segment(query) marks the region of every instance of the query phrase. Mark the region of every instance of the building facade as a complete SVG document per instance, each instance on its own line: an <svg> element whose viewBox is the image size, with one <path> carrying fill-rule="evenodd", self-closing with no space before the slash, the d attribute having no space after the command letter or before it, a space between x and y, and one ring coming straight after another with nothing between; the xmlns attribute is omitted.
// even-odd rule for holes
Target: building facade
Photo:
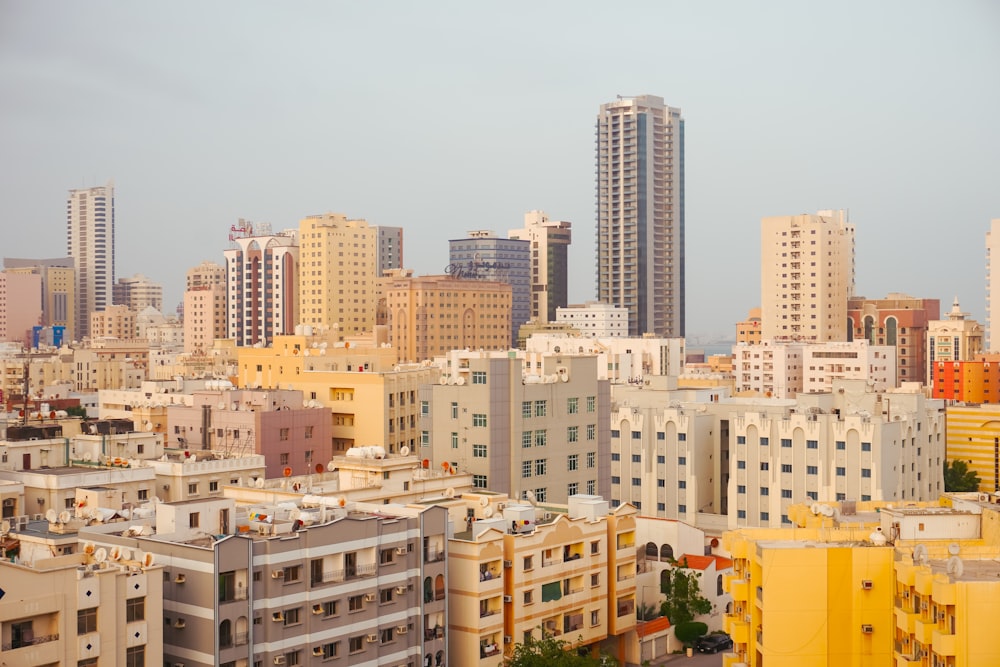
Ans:
<svg viewBox="0 0 1000 667"><path fill-rule="evenodd" d="M866 340L872 345L886 345L895 346L899 381L927 383L927 339L929 322L940 319L940 303L938 299L915 298L902 294L892 293L881 299L868 299L858 296L851 297L848 302L848 340Z"/></svg>
<svg viewBox="0 0 1000 667"><path fill-rule="evenodd" d="M203 357L211 350L216 339L226 338L226 277L225 268L213 262L204 262L187 272L184 299L183 343L185 353Z"/></svg>
<svg viewBox="0 0 1000 667"><path fill-rule="evenodd" d="M670 337L683 337L685 333L684 124L680 109L667 106L659 96L643 95L635 97L622 97L601 106L597 120L597 300L625 308L629 311L629 333L633 336L649 333Z"/></svg>
<svg viewBox="0 0 1000 667"><path fill-rule="evenodd" d="M982 325L968 317L967 313L962 312L956 297L946 319L929 322L927 343L928 347L927 356L928 367L926 375L928 379L927 384L933 386L937 385L936 371L938 362L947 361L971 361L977 359L984 349L984 331Z"/></svg>
<svg viewBox="0 0 1000 667"><path fill-rule="evenodd" d="M40 324L44 327L63 327L63 338L67 341L76 340L75 324L76 276L73 259L68 257L64 258L35 260L4 258L4 271L9 274L21 274L25 273L36 274L41 277L42 313Z"/></svg>
<svg viewBox="0 0 1000 667"><path fill-rule="evenodd" d="M80 340L89 335L90 312L102 310L112 304L112 287L116 280L115 244L114 184L110 182L104 186L70 190L67 207L67 255L74 260L76 271L76 285L77 295L74 322L74 331Z"/></svg>
<svg viewBox="0 0 1000 667"><path fill-rule="evenodd" d="M103 310L92 312L90 318L90 333L91 339L105 338L132 339L137 337L136 313L124 305L111 305Z"/></svg>
<svg viewBox="0 0 1000 667"><path fill-rule="evenodd" d="M991 220L990 230L986 232L986 326L984 337L984 349L990 352L1000 352L1000 308L994 308L992 304L994 298L1000 299L1000 274L992 271L993 257L1000 258L1000 218Z"/></svg>
<svg viewBox="0 0 1000 667"><path fill-rule="evenodd" d="M30 349L33 328L42 324L42 279L39 275L16 273L6 271L0 271L0 341L20 343Z"/></svg>
<svg viewBox="0 0 1000 667"><path fill-rule="evenodd" d="M763 218L761 228L761 327L763 340L777 340L835 342L848 340L847 323L847 306L854 289L854 227L848 223L846 210L820 211L815 215L806 214Z"/></svg>
<svg viewBox="0 0 1000 667"><path fill-rule="evenodd" d="M541 322L552 322L556 320L557 308L568 306L568 249L571 242L571 222L553 221L543 211L533 210L524 215L524 228L508 231L509 239L522 239L530 242L531 286L531 295L530 320Z"/></svg>
<svg viewBox="0 0 1000 667"><path fill-rule="evenodd" d="M275 335L292 332L298 321L299 248L297 230L288 230L272 235L266 225L258 225L256 235L234 237L229 248L225 250L227 285L227 337L235 340L237 347L270 343Z"/></svg>
<svg viewBox="0 0 1000 667"><path fill-rule="evenodd" d="M376 276L382 276L386 270L403 269L403 227L374 226L376 233L376 253L377 257Z"/></svg>
<svg viewBox="0 0 1000 667"><path fill-rule="evenodd" d="M626 308L598 302L590 302L583 304L577 304L556 308L556 322L575 328L582 335L589 338L625 338L629 336L629 314Z"/></svg>
<svg viewBox="0 0 1000 667"><path fill-rule="evenodd" d="M117 305L124 305L138 313L149 306L160 312L163 311L163 285L155 282L143 275L137 273L130 277L119 278L113 286L112 292L113 296L113 303Z"/></svg>

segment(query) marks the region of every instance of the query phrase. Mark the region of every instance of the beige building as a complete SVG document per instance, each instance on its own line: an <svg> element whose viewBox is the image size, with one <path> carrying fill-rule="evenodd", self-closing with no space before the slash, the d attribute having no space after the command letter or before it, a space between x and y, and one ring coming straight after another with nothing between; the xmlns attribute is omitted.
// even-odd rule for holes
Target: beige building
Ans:
<svg viewBox="0 0 1000 667"><path fill-rule="evenodd" d="M986 232L986 329L984 339L984 350L990 352L1000 352L1000 307L994 309L992 302L994 297L1000 299L1000 272L993 272L993 257L1000 257L1000 217L990 221L990 230Z"/></svg>
<svg viewBox="0 0 1000 667"><path fill-rule="evenodd" d="M153 281L142 274L138 273L132 276L120 278L113 287L113 304L127 306L131 311L139 312L150 306L159 312L163 311L163 285Z"/></svg>
<svg viewBox="0 0 1000 667"><path fill-rule="evenodd" d="M76 307L74 329L77 339L82 340L89 335L90 312L102 310L112 304L112 288L116 278L115 253L114 183L110 182L105 186L70 190L67 208L67 253L74 261L76 273Z"/></svg>
<svg viewBox="0 0 1000 667"><path fill-rule="evenodd" d="M947 319L928 322L927 338L928 352L926 356L928 363L926 374L929 386L934 386L937 361L967 361L976 360L984 350L984 335L983 326L975 320L969 318L967 313L962 312L956 296Z"/></svg>
<svg viewBox="0 0 1000 667"><path fill-rule="evenodd" d="M596 356L550 354L466 352L455 351L437 363L440 370L435 382L420 387L420 437L418 455L433 467L444 467L472 473L475 488L488 489L519 499L532 492L538 502L566 503L567 497L581 493L607 495L608 447L606 427L610 384L598 379Z"/></svg>
<svg viewBox="0 0 1000 667"><path fill-rule="evenodd" d="M390 340L401 361L420 362L456 349L485 350L509 350L512 333L511 327L512 289L508 283L480 280L464 280L442 275L438 276L406 277L393 278L385 287L387 307L390 319Z"/></svg>
<svg viewBox="0 0 1000 667"><path fill-rule="evenodd" d="M341 214L328 213L304 218L300 223L299 323L326 328L335 332L338 340L371 331L375 324L375 282L378 275L378 237L376 229L363 220L349 219Z"/></svg>
<svg viewBox="0 0 1000 667"><path fill-rule="evenodd" d="M613 383L644 382L655 376L679 376L685 371L685 341L681 338L659 338L648 336L640 338L592 338L553 333L534 336L528 340L525 348L529 353L550 354L561 354L569 356L596 355L598 359L597 370L598 380L609 380Z"/></svg>
<svg viewBox="0 0 1000 667"><path fill-rule="evenodd" d="M90 314L90 336L91 340L102 338L133 339L137 337L136 312L131 310L126 305L112 305L100 311L95 311Z"/></svg>
<svg viewBox="0 0 1000 667"><path fill-rule="evenodd" d="M0 271L0 341L20 343L26 347L31 347L32 327L42 324L42 284L41 277L37 275Z"/></svg>
<svg viewBox="0 0 1000 667"><path fill-rule="evenodd" d="M846 210L835 211L820 211L815 215L806 214L763 218L761 229L761 335L763 340L822 341L848 341L847 322L848 299L854 292L854 227L848 223Z"/></svg>
<svg viewBox="0 0 1000 667"><path fill-rule="evenodd" d="M225 268L213 262L206 261L188 271L186 278L186 290L184 294L184 352L192 355L203 356L212 350L214 340L226 338L226 309L227 301Z"/></svg>
<svg viewBox="0 0 1000 667"><path fill-rule="evenodd" d="M746 319L737 323L736 332L736 343L753 345L762 343L761 318L761 308L754 308L750 310Z"/></svg>
<svg viewBox="0 0 1000 667"><path fill-rule="evenodd" d="M552 322L556 320L557 308L568 306L568 249L571 242L571 222L550 220L544 211L533 210L524 215L524 229L508 230L508 238L526 240L530 241L531 273L531 304L530 315L531 321Z"/></svg>
<svg viewBox="0 0 1000 667"><path fill-rule="evenodd" d="M73 349L74 375L72 379L75 391L97 391L103 389L129 389L138 388L147 376L149 353L149 345L147 341L135 339L103 338L91 340L88 347Z"/></svg>
<svg viewBox="0 0 1000 667"><path fill-rule="evenodd" d="M556 309L556 321L562 324L570 326L579 331L582 336L590 338L625 338L629 336L629 314L626 308L598 302L588 302L584 304L575 304L562 307Z"/></svg>
<svg viewBox="0 0 1000 667"><path fill-rule="evenodd" d="M76 275L73 258L66 258L34 260L4 258L3 265L6 273L19 274L33 274L41 276L42 310L42 326L64 326L64 340L68 342L76 339L75 323Z"/></svg>

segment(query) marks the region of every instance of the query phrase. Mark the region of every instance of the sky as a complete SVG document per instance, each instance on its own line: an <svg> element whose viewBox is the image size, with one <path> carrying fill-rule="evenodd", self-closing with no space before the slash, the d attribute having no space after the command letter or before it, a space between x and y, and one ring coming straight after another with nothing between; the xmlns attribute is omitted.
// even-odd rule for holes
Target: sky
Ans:
<svg viewBox="0 0 1000 667"><path fill-rule="evenodd" d="M873 298L896 292L941 300L945 312L957 296L963 309L982 322L985 316L985 233L1000 214L1000 4L989 0L924 1L752 2L525 2L111 2L61 3L0 0L0 257L65 257L68 189L116 183L117 277L141 273L164 285L166 312L181 301L186 270L207 259L222 263L230 228L240 217L284 230L311 213L338 212L379 225L404 227L404 264L419 275L443 273L450 240L482 228L504 235L535 208L572 223L570 302L595 299L595 123L599 106L621 95L658 94L685 117L687 309L688 344L734 338L735 324L760 302L760 218L846 208L856 229L856 293Z"/></svg>

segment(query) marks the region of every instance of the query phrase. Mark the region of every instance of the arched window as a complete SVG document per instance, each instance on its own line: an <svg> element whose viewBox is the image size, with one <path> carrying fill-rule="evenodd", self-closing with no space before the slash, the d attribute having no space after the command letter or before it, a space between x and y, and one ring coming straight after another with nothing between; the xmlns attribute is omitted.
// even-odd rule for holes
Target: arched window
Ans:
<svg viewBox="0 0 1000 667"><path fill-rule="evenodd" d="M647 542L645 550L645 555L647 560L658 560L659 552L657 545L653 542Z"/></svg>
<svg viewBox="0 0 1000 667"><path fill-rule="evenodd" d="M227 648L233 646L232 625L229 619L222 620L219 625L219 644L221 648Z"/></svg>
<svg viewBox="0 0 1000 667"><path fill-rule="evenodd" d="M723 577L720 573L717 577L717 596L721 596L724 594L723 585Z"/></svg>
<svg viewBox="0 0 1000 667"><path fill-rule="evenodd" d="M445 663L444 662L444 651L438 651L435 657L435 667L444 667Z"/></svg>
<svg viewBox="0 0 1000 667"><path fill-rule="evenodd" d="M443 575L440 574L435 577L434 594L434 600L440 600L444 599L445 593L444 579Z"/></svg>
<svg viewBox="0 0 1000 667"><path fill-rule="evenodd" d="M886 344L890 346L895 346L897 343L897 321L895 317L890 317L885 320L886 334Z"/></svg>
<svg viewBox="0 0 1000 667"><path fill-rule="evenodd" d="M248 622L247 617L241 616L237 618L235 626L236 633L235 638L235 643L238 645L246 644L248 640Z"/></svg>
<svg viewBox="0 0 1000 667"><path fill-rule="evenodd" d="M433 582L432 578L428 576L424 581L424 603L433 601Z"/></svg>
<svg viewBox="0 0 1000 667"><path fill-rule="evenodd" d="M875 345L874 330L874 321L873 317L869 315L864 317L864 334L865 338L871 345Z"/></svg>
<svg viewBox="0 0 1000 667"><path fill-rule="evenodd" d="M674 554L672 546L668 544L662 544L660 551L660 561L668 561L673 560Z"/></svg>
<svg viewBox="0 0 1000 667"><path fill-rule="evenodd" d="M668 568L661 571L660 578L660 586L661 592L665 592L669 591L670 587L671 579L671 572Z"/></svg>

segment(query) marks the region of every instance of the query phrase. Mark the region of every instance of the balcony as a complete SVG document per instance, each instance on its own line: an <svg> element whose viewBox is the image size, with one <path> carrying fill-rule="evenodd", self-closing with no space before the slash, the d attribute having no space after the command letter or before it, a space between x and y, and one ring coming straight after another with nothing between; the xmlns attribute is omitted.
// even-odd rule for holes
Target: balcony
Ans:
<svg viewBox="0 0 1000 667"><path fill-rule="evenodd" d="M2 644L2 651L6 652L32 646L36 646L59 640L59 633L55 634L45 635L29 638L25 637Z"/></svg>
<svg viewBox="0 0 1000 667"><path fill-rule="evenodd" d="M932 647L934 652L942 656L956 656L956 635L952 634L947 634L939 629L932 630Z"/></svg>
<svg viewBox="0 0 1000 667"><path fill-rule="evenodd" d="M619 600L617 604L617 616L620 617L627 616L635 612L635 601L631 599L626 600Z"/></svg>
<svg viewBox="0 0 1000 667"><path fill-rule="evenodd" d="M937 628L936 622L917 618L914 623L914 638L922 644L926 645L931 643L933 638L933 633Z"/></svg>
<svg viewBox="0 0 1000 667"><path fill-rule="evenodd" d="M916 613L902 609L896 608L894 611L896 619L896 626L905 633L912 636L915 631L915 624L919 615Z"/></svg>

